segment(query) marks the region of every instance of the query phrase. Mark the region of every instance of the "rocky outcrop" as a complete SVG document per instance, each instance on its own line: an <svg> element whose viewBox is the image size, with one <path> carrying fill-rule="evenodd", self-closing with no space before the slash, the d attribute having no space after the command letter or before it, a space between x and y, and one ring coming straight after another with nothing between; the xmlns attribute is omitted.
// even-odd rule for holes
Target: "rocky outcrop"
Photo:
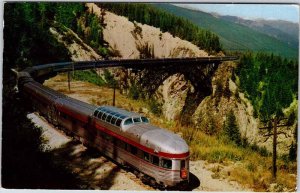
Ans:
<svg viewBox="0 0 300 193"><path fill-rule="evenodd" d="M204 50L201 50L196 46L189 42L173 36L169 33L163 33L157 28L143 24L130 22L127 18L113 14L113 13L106 11L104 17L104 21L106 25L103 31L104 40L108 43L112 52L118 52L121 58L158 58L181 57L194 57L209 56ZM192 84L187 80L185 75L181 73L171 72L162 72L161 76L157 78L157 72L144 71L137 74L129 70L122 69L122 73L118 72L122 80L122 83L125 88L132 84L132 80L141 84L142 84L147 80L156 80L153 82L148 82L148 85L143 85L143 87L152 86L147 91L159 101L161 102L164 116L169 119L175 119L179 117L184 106L188 91L193 91L194 89ZM101 8L93 3L87 3L88 10L101 17ZM127 80L123 79L127 76Z"/></svg>
<svg viewBox="0 0 300 193"><path fill-rule="evenodd" d="M64 28L64 30L61 28L52 27L51 26L50 31L53 35L59 42L64 44L64 45L68 50L71 56L71 60L74 61L85 61L98 60L103 58L95 52L92 48L83 42L79 36L70 29Z"/></svg>

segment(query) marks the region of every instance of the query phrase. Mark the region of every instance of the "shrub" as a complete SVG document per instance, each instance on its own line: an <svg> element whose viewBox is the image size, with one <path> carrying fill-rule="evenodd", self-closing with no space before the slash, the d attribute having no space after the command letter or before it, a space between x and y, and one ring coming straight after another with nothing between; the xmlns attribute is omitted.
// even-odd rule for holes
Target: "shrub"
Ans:
<svg viewBox="0 0 300 193"><path fill-rule="evenodd" d="M117 86L117 82L114 78L112 74L106 69L104 69L104 77L106 81L107 86L112 87L113 87Z"/></svg>
<svg viewBox="0 0 300 193"><path fill-rule="evenodd" d="M297 146L293 141L292 143L289 150L289 160L292 161L296 161L297 157Z"/></svg>
<svg viewBox="0 0 300 193"><path fill-rule="evenodd" d="M86 70L84 71L75 71L73 76L72 74L72 78L76 80L85 81L95 84L99 86L103 86L105 83L103 79L99 76L98 75L95 71L96 70Z"/></svg>
<svg viewBox="0 0 300 193"><path fill-rule="evenodd" d="M140 92L138 88L134 83L129 89L129 96L131 99L138 100L140 95Z"/></svg>
<svg viewBox="0 0 300 193"><path fill-rule="evenodd" d="M236 122L236 118L233 111L231 110L227 115L223 130L224 133L227 138L231 141L232 141L239 146L240 146L242 141L241 139L241 135L239 131L239 129Z"/></svg>
<svg viewBox="0 0 300 193"><path fill-rule="evenodd" d="M150 110L153 114L158 115L158 116L162 114L162 105L159 103L154 99L150 99L149 102L149 106Z"/></svg>
<svg viewBox="0 0 300 193"><path fill-rule="evenodd" d="M228 100L231 96L231 92L229 88L229 81L226 81L225 86L223 93L225 97L227 97Z"/></svg>
<svg viewBox="0 0 300 193"><path fill-rule="evenodd" d="M206 133L209 135L215 135L217 131L217 127L214 119L212 116L209 116L209 121L208 126L206 130Z"/></svg>

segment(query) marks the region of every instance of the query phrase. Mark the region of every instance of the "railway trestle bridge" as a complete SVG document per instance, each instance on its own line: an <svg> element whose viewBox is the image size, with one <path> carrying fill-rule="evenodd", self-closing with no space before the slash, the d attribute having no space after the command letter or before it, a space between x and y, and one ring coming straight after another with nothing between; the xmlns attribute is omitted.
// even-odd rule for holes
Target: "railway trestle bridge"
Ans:
<svg viewBox="0 0 300 193"><path fill-rule="evenodd" d="M24 73L28 74L36 81L41 83L50 78L62 72L68 72L78 70L83 70L100 68L121 67L138 72L142 72L142 76L137 81L147 92L150 97L165 80L172 75L179 73L184 75L185 79L191 82L195 89L195 92L188 92L185 103L190 107L184 106L183 111L186 116L190 116L195 110L190 106L197 106L206 96L210 95L212 91L211 82L213 75L221 62L237 60L239 58L235 56L225 56L221 57L215 56L209 56L207 57L179 58L147 59L120 59L112 60L90 61L69 62L65 62L45 64L29 67L19 72L13 70L17 75L17 81L27 81L25 80L19 80L19 77L22 77ZM193 104L189 104L192 100Z"/></svg>

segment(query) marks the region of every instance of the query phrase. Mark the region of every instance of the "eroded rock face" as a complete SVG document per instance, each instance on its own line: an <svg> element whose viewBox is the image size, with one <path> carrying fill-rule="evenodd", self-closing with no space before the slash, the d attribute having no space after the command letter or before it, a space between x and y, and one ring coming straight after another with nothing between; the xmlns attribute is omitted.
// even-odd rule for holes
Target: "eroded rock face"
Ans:
<svg viewBox="0 0 300 193"><path fill-rule="evenodd" d="M180 57L205 56L209 55L205 51L201 50L196 46L189 42L181 39L177 37L173 37L170 33L163 33L157 28L148 25L144 25L139 23L133 23L123 16L119 16L110 12L105 11L104 21L106 25L103 31L104 40L109 43L111 49L119 51L121 58L132 59L140 58L142 48L148 47L152 53L153 58ZM101 8L93 3L87 3L88 10L99 16L100 16L101 12Z"/></svg>
<svg viewBox="0 0 300 193"><path fill-rule="evenodd" d="M181 74L174 74L165 80L162 85L158 88L158 93L161 93L163 104L162 108L163 110L164 116L169 120L179 119L181 111L182 111L188 91L193 88L193 86L187 82L183 75Z"/></svg>
<svg viewBox="0 0 300 193"><path fill-rule="evenodd" d="M71 60L74 61L84 61L99 60L103 58L95 52L91 47L84 43L76 33L75 33L70 29L65 29L65 31L61 31L56 29L57 28L51 26L50 31L56 39L60 42L64 44L64 45L68 50L71 56Z"/></svg>
<svg viewBox="0 0 300 193"><path fill-rule="evenodd" d="M169 33L163 33L157 28L143 24L130 22L127 18L113 14L113 13L107 11L105 12L104 21L106 25L103 31L104 40L110 45L110 49L119 53L120 58L131 59L147 57L158 58L181 57L194 57L209 56L204 50L201 50L196 46L189 42L173 36ZM119 75L120 80L122 80L122 87L126 88L135 83L139 83L159 101L162 103L163 115L170 120L175 119L179 117L185 102L187 92L194 89L192 85L186 79L183 74L175 72L161 72L162 76L158 77L154 74L144 71L138 73L123 69L115 73ZM93 3L87 3L88 10L99 16L100 16L102 9ZM144 85L145 80L149 80L149 85ZM153 79L158 81L152 81Z"/></svg>

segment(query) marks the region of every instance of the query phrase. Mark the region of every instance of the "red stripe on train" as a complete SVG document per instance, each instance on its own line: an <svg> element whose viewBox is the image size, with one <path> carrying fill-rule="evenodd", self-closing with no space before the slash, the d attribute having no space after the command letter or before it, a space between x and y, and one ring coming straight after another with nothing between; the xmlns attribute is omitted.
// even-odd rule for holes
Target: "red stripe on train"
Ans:
<svg viewBox="0 0 300 193"><path fill-rule="evenodd" d="M185 158L189 156L189 152L179 154L175 154L163 152L155 153L153 149L147 147L133 141L112 131L98 124L96 124L96 128L106 133L130 144L136 147L137 147L142 150L151 154L156 155L161 157L170 158Z"/></svg>
<svg viewBox="0 0 300 193"><path fill-rule="evenodd" d="M181 158L185 158L189 156L189 152L184 153L180 154L175 154L163 152L155 153L153 149L147 147L133 141L108 129L98 124L95 124L96 128L104 132L130 144L142 150L151 154L156 155L161 157L170 158L177 158L177 159ZM88 122L88 117L84 116L82 116L79 114L71 112L70 111L69 109L64 107L65 106L57 106L57 109L73 117L86 123Z"/></svg>

